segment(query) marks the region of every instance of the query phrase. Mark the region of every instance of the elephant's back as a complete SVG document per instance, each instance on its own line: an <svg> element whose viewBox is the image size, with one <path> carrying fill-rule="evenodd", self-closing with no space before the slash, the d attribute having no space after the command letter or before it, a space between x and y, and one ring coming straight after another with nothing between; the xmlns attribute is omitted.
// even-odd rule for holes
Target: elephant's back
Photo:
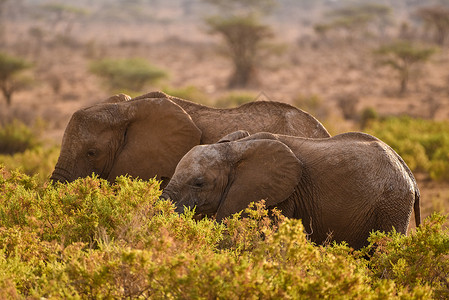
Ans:
<svg viewBox="0 0 449 300"><path fill-rule="evenodd" d="M245 130L252 134L259 132L268 132L272 133L312 138L318 138L329 137L330 135L321 123L311 115L290 105L278 102L262 101L255 101L235 108L227 109L216 109L203 106L197 107L193 110L186 109L194 122L203 132L202 139L202 143L206 144L215 142L225 135L238 130Z"/></svg>
<svg viewBox="0 0 449 300"><path fill-rule="evenodd" d="M270 101L257 101L248 103L236 108L236 111L243 111L241 112L249 111L261 117L266 117L267 115L276 117L273 123L273 133L278 134L288 135L311 138L325 138L330 137L330 135L324 126L313 116L307 112L286 103ZM262 129L256 132L267 131Z"/></svg>

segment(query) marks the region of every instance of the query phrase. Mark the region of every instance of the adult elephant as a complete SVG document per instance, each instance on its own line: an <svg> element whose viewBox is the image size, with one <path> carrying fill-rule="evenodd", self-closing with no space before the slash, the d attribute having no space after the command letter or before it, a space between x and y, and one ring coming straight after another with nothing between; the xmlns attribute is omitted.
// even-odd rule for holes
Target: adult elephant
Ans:
<svg viewBox="0 0 449 300"><path fill-rule="evenodd" d="M245 135L241 133L226 137L219 143L194 147L181 159L169 184L164 190L162 197L174 201L177 212L182 213L186 207L196 207L196 213L216 215L216 219L220 220L244 209L252 202L264 199L269 208L278 207L286 217L302 219L312 241L322 243L327 240L329 235L335 241L345 241L354 248L359 248L367 244L369 233L374 230L389 231L394 227L397 231L406 234L412 210L414 207L416 224L420 225L419 190L413 175L402 159L387 145L373 136L361 133L347 133L325 139L311 139L263 133L259 133L236 141L231 140Z"/></svg>
<svg viewBox="0 0 449 300"><path fill-rule="evenodd" d="M223 135L242 129L252 132L264 131L311 137L329 137L328 133L321 123L309 114L290 105L278 102L258 101L230 109L216 109L167 95L161 92L153 92L133 99L123 94L114 96L102 103L76 111L69 122L64 134L59 158L51 177L53 181L69 182L81 177L85 177L95 173L100 177L113 182L117 176L126 174L146 180L155 177L167 181L172 175L179 160L195 145L215 142Z"/></svg>

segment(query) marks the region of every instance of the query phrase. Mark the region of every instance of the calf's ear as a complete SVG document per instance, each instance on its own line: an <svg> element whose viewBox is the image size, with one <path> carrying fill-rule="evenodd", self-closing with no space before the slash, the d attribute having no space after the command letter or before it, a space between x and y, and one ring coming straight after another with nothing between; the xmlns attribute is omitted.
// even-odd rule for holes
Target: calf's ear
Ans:
<svg viewBox="0 0 449 300"><path fill-rule="evenodd" d="M233 132L221 138L217 143L223 143L227 142L236 141L247 137L250 135L249 132L248 132L244 130L240 130Z"/></svg>
<svg viewBox="0 0 449 300"><path fill-rule="evenodd" d="M298 184L302 173L302 164L288 146L277 140L247 140L245 141L238 141L229 143L230 149L230 157L233 168L231 181L217 211L216 220L221 220L248 207L251 202L256 202L263 199L266 200L266 206L273 206L285 200L293 193L295 188Z"/></svg>

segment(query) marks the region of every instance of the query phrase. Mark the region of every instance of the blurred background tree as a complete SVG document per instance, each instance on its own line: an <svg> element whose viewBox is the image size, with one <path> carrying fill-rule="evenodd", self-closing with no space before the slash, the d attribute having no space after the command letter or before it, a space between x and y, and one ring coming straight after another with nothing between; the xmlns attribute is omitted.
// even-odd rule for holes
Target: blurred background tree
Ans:
<svg viewBox="0 0 449 300"><path fill-rule="evenodd" d="M268 48L263 46L265 41L273 37L273 33L269 25L262 23L262 17L266 16L272 12L275 6L275 0L201 0L212 5L221 13L206 18L206 22L210 30L210 34L217 34L221 36L226 46L226 54L231 60L234 66L234 70L227 85L232 88L246 87L252 83L256 82L256 69L260 64L261 52L268 50Z"/></svg>
<svg viewBox="0 0 449 300"><path fill-rule="evenodd" d="M348 5L331 10L326 15L326 21L318 23L314 26L314 30L320 35L325 36L330 32L344 36L346 40L350 41L361 36L366 36L369 32L371 36L376 33L381 36L385 35L385 29L391 22L391 17L392 9L388 6L380 4L364 3L365 4L352 5Z"/></svg>
<svg viewBox="0 0 449 300"><path fill-rule="evenodd" d="M436 50L430 47L421 47L409 41L397 41L386 45L382 46L375 50L375 54L379 56L381 65L387 65L398 71L400 84L399 94L404 94L407 89L409 79L414 66L429 60Z"/></svg>
<svg viewBox="0 0 449 300"><path fill-rule="evenodd" d="M19 57L17 57L4 53L0 53L0 89L5 99L8 106L10 106L12 101L12 97L15 92L26 87L30 85L32 80L31 77L23 75L23 71L31 68L32 64L24 59Z"/></svg>
<svg viewBox="0 0 449 300"><path fill-rule="evenodd" d="M449 8L441 5L436 6L421 7L416 11L417 15L423 20L425 27L429 30L433 31L434 40L438 45L443 46L449 37Z"/></svg>
<svg viewBox="0 0 449 300"><path fill-rule="evenodd" d="M51 26L53 32L57 32L57 38L59 38L66 42L70 40L70 36L75 22L80 21L80 17L87 15L89 13L86 9L75 6L54 2L42 4L41 9L43 10L42 14L46 16L49 26Z"/></svg>

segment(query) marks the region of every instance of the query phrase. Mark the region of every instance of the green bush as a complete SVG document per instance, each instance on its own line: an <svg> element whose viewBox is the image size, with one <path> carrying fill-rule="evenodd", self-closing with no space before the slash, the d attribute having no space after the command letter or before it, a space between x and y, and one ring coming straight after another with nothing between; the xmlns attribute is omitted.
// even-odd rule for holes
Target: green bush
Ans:
<svg viewBox="0 0 449 300"><path fill-rule="evenodd" d="M46 147L42 146L38 146L31 149L28 149L21 153L16 153L12 155L0 155L0 164L3 164L9 170L13 170L18 169L30 176L36 175L40 182L47 181L55 167L59 154L60 150L59 146L52 146Z"/></svg>
<svg viewBox="0 0 449 300"><path fill-rule="evenodd" d="M381 279L385 278L394 280L399 285L405 287L410 290L425 284L432 289L434 297L438 299L449 299L449 232L448 228L444 228L444 222L448 219L438 214L434 214L425 220L418 230L411 235L407 237L401 234L394 232L387 234L379 232L372 234L370 238L371 248L375 250L370 261L370 269L374 277Z"/></svg>
<svg viewBox="0 0 449 300"><path fill-rule="evenodd" d="M183 99L184 99L201 104L206 105L210 105L210 100L208 96L203 92L196 87L194 86L185 86L187 87L180 88L166 87L162 89L166 94Z"/></svg>
<svg viewBox="0 0 449 300"><path fill-rule="evenodd" d="M106 84L112 91L129 93L142 91L146 84L150 84L155 82L160 79L167 77L166 73L152 65L146 60L142 58L127 58L121 59L105 58L98 61L95 61L90 64L90 71L94 74L102 78Z"/></svg>
<svg viewBox="0 0 449 300"><path fill-rule="evenodd" d="M449 180L449 122L445 121L438 121L419 119L414 119L410 117L393 117L382 120L378 120L370 122L365 130L369 133L379 138L391 146L405 161L412 171L427 172L432 179Z"/></svg>
<svg viewBox="0 0 449 300"><path fill-rule="evenodd" d="M10 123L0 126L0 154L11 154L23 152L28 149L32 148L38 145L38 140L34 132L29 128L25 125L19 121L16 120Z"/></svg>
<svg viewBox="0 0 449 300"><path fill-rule="evenodd" d="M413 299L446 298L449 292L448 275L449 233L442 225L447 218L440 215L434 215L409 235L373 233L370 239L370 246L357 252L343 244L314 245L309 242L301 221L283 218L277 211L270 215L261 202L253 205L246 211L248 218L240 218L237 214L221 223L207 218L195 221L191 210L179 216L169 201L160 198L159 184L156 180L142 181L120 176L114 185L97 178L83 178L69 184L48 185L17 171L10 172L0 168L0 298L45 298L49 299L72 298L83 299L126 298L177 299L322 299Z"/></svg>
<svg viewBox="0 0 449 300"><path fill-rule="evenodd" d="M14 170L18 169L30 176L36 175L40 182L47 181L56 164L59 154L59 146L53 145L40 139L40 133L45 125L38 121L35 124L32 129L19 121L15 120L0 128L0 164L3 164L7 170Z"/></svg>
<svg viewBox="0 0 449 300"><path fill-rule="evenodd" d="M247 92L234 92L217 99L215 106L221 108L225 108L234 107L253 101L257 98L257 96L251 93Z"/></svg>

